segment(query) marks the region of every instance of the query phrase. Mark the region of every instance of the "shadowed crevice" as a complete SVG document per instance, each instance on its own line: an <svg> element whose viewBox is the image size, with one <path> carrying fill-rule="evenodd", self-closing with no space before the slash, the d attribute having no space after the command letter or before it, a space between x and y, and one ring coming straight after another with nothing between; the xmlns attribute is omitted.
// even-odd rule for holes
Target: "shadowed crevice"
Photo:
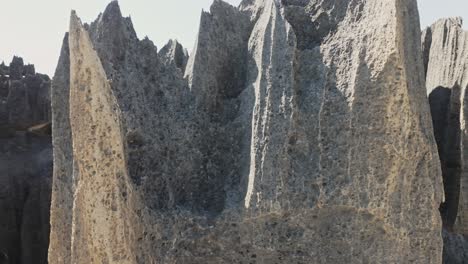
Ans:
<svg viewBox="0 0 468 264"><path fill-rule="evenodd" d="M441 162L445 195L445 201L440 205L440 210L444 226L447 230L452 230L457 216L458 210L460 191L461 168L460 133L460 94L461 90L459 85L455 85L452 89L443 87L438 87L432 91L429 96L429 100L433 122L434 132L438 148L439 155Z"/></svg>

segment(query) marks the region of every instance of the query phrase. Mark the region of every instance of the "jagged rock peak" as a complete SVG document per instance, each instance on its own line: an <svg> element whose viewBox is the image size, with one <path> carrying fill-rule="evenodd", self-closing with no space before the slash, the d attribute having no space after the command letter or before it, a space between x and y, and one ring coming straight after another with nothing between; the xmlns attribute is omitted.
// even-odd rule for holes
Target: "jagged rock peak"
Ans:
<svg viewBox="0 0 468 264"><path fill-rule="evenodd" d="M116 42L121 46L125 44L125 43L118 43L123 41L127 39L132 40L138 39L137 35L130 17L123 17L118 1L114 0L110 2L103 13L99 14L98 18L88 26L89 25L84 25L85 29L89 30L91 37L97 41L99 41L99 39L111 39ZM113 36L111 38L107 35Z"/></svg>
<svg viewBox="0 0 468 264"><path fill-rule="evenodd" d="M14 56L11 62L8 67L3 62L1 66L0 67L0 74L3 75L9 75L9 78L13 80L19 80L24 77L30 75L34 75L36 74L34 65L30 64L25 65L22 57ZM45 75L42 76L46 77Z"/></svg>
<svg viewBox="0 0 468 264"><path fill-rule="evenodd" d="M104 17L114 17L118 18L122 17L120 6L117 0L112 0L107 6L103 14Z"/></svg>
<svg viewBox="0 0 468 264"><path fill-rule="evenodd" d="M126 26L126 28L130 33L132 37L136 37L136 34L130 17L123 17L120 7L120 6L117 0L113 0L106 8L103 14L102 15L102 19L104 24L110 26L116 26L116 23L122 23L122 26Z"/></svg>
<svg viewBox="0 0 468 264"><path fill-rule="evenodd" d="M158 54L161 59L167 63L173 62L180 69L184 72L189 57L188 52L177 40L172 40L172 39L168 41L168 42L159 52Z"/></svg>

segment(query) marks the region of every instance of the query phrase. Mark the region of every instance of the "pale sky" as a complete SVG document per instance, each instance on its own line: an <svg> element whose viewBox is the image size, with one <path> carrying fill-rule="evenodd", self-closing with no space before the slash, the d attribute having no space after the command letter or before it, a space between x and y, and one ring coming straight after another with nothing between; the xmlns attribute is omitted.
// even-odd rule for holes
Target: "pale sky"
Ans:
<svg viewBox="0 0 468 264"><path fill-rule="evenodd" d="M0 61L10 62L13 55L18 55L24 58L25 62L35 64L37 72L53 75L57 63L63 36L67 30L70 10L75 9L84 22L92 22L111 0L0 0ZM131 16L137 33L140 39L147 36L160 48L171 38L177 39L190 51L193 47L198 29L200 14L202 9L208 10L212 0L120 0L119 2L124 16ZM441 17L464 16L468 20L468 0L418 0L422 26L425 27ZM238 5L241 0L226 0L231 4Z"/></svg>

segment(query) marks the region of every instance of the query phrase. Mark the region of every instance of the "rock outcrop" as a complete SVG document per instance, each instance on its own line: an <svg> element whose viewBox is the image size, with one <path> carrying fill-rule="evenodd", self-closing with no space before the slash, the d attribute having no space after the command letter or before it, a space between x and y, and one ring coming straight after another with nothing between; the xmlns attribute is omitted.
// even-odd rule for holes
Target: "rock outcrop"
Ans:
<svg viewBox="0 0 468 264"><path fill-rule="evenodd" d="M24 65L23 59L18 57L14 57L10 65L0 65L0 127L12 126L16 129L25 129L31 126L50 121L50 100L49 96L50 80L48 76L35 73L34 65Z"/></svg>
<svg viewBox="0 0 468 264"><path fill-rule="evenodd" d="M426 81L434 127L434 133L436 138L442 169L445 193L445 199L440 209L446 231L445 240L446 244L444 248L446 263L466 263L468 258L459 252L462 236L468 236L468 166L466 159L468 152L468 134L466 125L468 113L466 108L467 98L466 92L468 84L468 52L468 33L462 29L462 22L461 18L440 19L430 27L423 31L423 54L426 65L427 73ZM453 245L457 248L449 248Z"/></svg>
<svg viewBox="0 0 468 264"><path fill-rule="evenodd" d="M52 167L52 148L50 134L50 101L49 96L50 80L46 75L36 74L33 65L25 65L20 57L14 57L10 66L0 65L0 263L47 263L47 255L49 236L49 219Z"/></svg>
<svg viewBox="0 0 468 264"><path fill-rule="evenodd" d="M51 241L49 263L371 263L442 263L441 221L438 208L443 198L442 179L425 90L417 5L415 0L331 1L244 0L238 8L216 0L209 11L202 13L199 35L190 59L177 43L171 42L159 52L150 40L137 38L130 19L122 17L117 2L112 2L94 23L83 25L74 12L71 16L70 32L65 40L52 91L54 149L55 153Z"/></svg>

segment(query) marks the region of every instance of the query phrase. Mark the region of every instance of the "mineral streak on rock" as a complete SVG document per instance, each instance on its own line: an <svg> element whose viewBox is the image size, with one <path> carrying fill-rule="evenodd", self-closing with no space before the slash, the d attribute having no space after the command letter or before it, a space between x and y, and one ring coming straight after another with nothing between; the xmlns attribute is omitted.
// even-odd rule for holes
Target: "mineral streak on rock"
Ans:
<svg viewBox="0 0 468 264"><path fill-rule="evenodd" d="M445 200L441 207L441 211L444 222L444 227L451 231L468 235L468 166L464 158L468 153L468 137L465 125L468 113L465 106L466 102L466 90L468 83L467 73L468 59L468 33L463 31L461 18L441 19L424 31L425 38L423 39L424 55L426 59L427 76L426 78L427 92L429 96L434 127L442 168L445 192Z"/></svg>
<svg viewBox="0 0 468 264"><path fill-rule="evenodd" d="M49 219L52 166L52 150L50 134L50 101L49 94L50 80L48 76L40 74L36 74L33 65L24 65L23 59L15 56L9 67L4 64L0 65L0 263L47 263L47 253L49 237Z"/></svg>
<svg viewBox="0 0 468 264"><path fill-rule="evenodd" d="M51 236L50 263L224 263L367 263L442 263L441 221L438 209L443 197L441 172L424 87L424 70L421 52L419 23L416 1L386 0L364 1L355 0L305 1L244 0L238 8L216 0L209 11L202 13L199 34L194 49L185 67L186 55L177 43L170 42L159 53L149 39L138 40L129 18L122 18L117 2L112 2L94 23L82 26L73 13L69 38L69 66L65 57L58 66L53 94L61 99L70 90L69 100L54 104L54 112L69 113L69 118L56 116L66 125L54 126L54 135L73 135L53 142L56 153L64 153L54 171L63 177L54 188L54 197L64 200L65 206L53 203L52 235L65 231L67 245L59 245L60 235ZM71 218L73 230L63 227ZM67 56L67 43L61 55ZM66 83L70 72L70 88Z"/></svg>

